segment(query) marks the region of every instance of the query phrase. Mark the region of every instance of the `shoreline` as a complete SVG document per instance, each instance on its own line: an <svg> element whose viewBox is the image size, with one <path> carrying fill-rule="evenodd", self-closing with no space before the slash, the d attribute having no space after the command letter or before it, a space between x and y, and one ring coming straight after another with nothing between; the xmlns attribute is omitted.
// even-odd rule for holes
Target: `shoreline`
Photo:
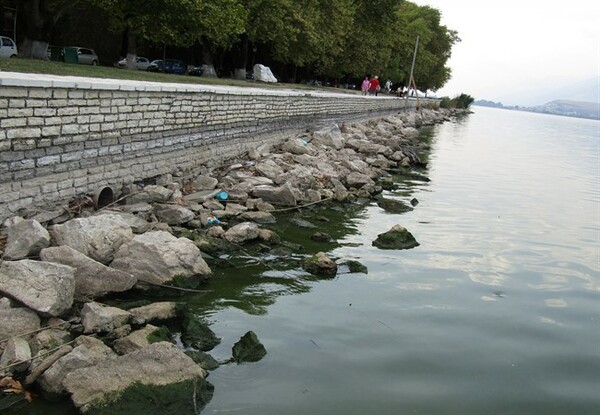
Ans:
<svg viewBox="0 0 600 415"><path fill-rule="evenodd" d="M31 220L12 218L4 222L2 231L6 238L0 272L0 291L9 295L0 300L0 314L3 319L22 322L0 333L0 347L4 347L1 368L11 365L11 375L49 396L69 396L82 412L110 397L123 397L132 383L151 384L149 377L131 377L116 389L108 386L98 395L85 390L86 384L98 384L97 376L119 373L121 367L133 367L132 372L144 372L148 364L149 350L164 357L156 371L181 366L195 370L176 370L180 376L165 381L184 394L190 391L190 381L204 385L209 399L210 386L203 380L212 365L196 366L182 350L171 345L172 336L160 330L160 322L175 321L182 326L182 339L185 347L204 354L220 341L205 323L186 312L185 307L171 302L159 302L126 310L105 306L94 300L130 290L173 290L164 286L178 286L188 290L200 289L211 272L204 256L257 240L268 246L276 247L281 238L265 226L277 220L277 210L299 208L317 203L346 203L359 198L374 199L390 181L389 169L403 168L408 170L421 164L417 127L443 122L454 114L449 111L425 111L386 117L360 124L331 125L323 129L291 137L275 148L254 148L242 159L234 160L218 169L208 168L194 179L181 185L169 175L157 177L150 183L133 183L120 203L97 210L91 198L74 201L70 215L54 217L44 224ZM320 252L315 273L331 273L332 259ZM42 301L35 291L37 284L46 284ZM22 235L35 235L25 244ZM15 284L14 275L24 276ZM175 265L173 255L181 260ZM211 359L202 354L203 362Z"/></svg>

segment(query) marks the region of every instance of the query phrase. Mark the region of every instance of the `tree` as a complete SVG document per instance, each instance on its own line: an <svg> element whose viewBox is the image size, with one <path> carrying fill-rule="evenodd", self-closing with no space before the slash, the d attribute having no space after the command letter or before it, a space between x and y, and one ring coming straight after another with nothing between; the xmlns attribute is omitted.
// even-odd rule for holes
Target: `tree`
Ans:
<svg viewBox="0 0 600 415"><path fill-rule="evenodd" d="M78 5L79 0L23 0L17 3L17 9L20 16L24 16L24 28L25 37L22 45L20 49L20 56L27 58L48 60L48 48L50 35L52 30L68 10Z"/></svg>
<svg viewBox="0 0 600 415"><path fill-rule="evenodd" d="M420 37L414 76L415 82L420 89L427 90L436 90L440 88L450 79L451 71L446 65L451 55L452 46L460 40L456 32L440 24L441 16L439 10L426 6L419 6L410 2L406 2L396 11L395 33L394 37L396 41L393 47L393 57L389 71L403 83L408 83L409 73L417 35Z"/></svg>

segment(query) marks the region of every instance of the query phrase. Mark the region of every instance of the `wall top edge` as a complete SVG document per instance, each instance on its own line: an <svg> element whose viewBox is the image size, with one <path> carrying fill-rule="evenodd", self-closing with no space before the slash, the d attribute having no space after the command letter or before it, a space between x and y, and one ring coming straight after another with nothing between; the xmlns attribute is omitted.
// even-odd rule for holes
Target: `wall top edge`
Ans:
<svg viewBox="0 0 600 415"><path fill-rule="evenodd" d="M385 96L372 97L352 94L313 90L275 89L255 87L246 87L173 83L164 83L145 81L124 80L41 74L23 73L0 71L0 87L53 88L106 90L115 91L148 92L188 92L236 95L301 97L305 96L316 97L323 97L373 99L395 99L395 97Z"/></svg>

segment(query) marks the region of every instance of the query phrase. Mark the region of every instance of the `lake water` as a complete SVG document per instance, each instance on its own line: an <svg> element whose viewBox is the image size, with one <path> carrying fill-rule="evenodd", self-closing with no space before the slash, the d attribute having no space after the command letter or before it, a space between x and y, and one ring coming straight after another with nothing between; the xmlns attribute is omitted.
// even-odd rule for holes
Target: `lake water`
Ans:
<svg viewBox="0 0 600 415"><path fill-rule="evenodd" d="M355 259L368 267L368 274L344 274L328 280L309 276L298 267L299 254L289 259L268 255L259 260L241 253L213 267L212 294L188 297L189 306L207 317L222 343L211 352L219 361L230 358L232 345L248 330L253 330L269 352L259 363L227 364L210 373L209 380L215 387L214 396L201 414L280 415L519 414L596 415L600 413L600 122L587 120L475 107L473 115L422 130L422 138L431 143L427 169L421 172L430 182L398 177L399 189L383 195L405 201L419 199L414 211L399 215L386 213L374 203L333 209L318 206L288 215L311 221L335 238L337 243L319 244L308 239L315 229L297 229L281 218L275 230L286 240L303 245L305 255L323 250L340 259ZM397 224L407 227L421 244L415 249L398 251L380 250L370 245L377 235ZM37 404L21 413L31 414L67 413L67 407Z"/></svg>
<svg viewBox="0 0 600 415"><path fill-rule="evenodd" d="M339 240L328 252L337 258L356 259L368 267L368 274L346 274L327 281L310 278L293 266L272 261L270 268L241 261L237 269L217 271L210 288L218 290L209 308L201 305L206 299L197 301L223 342L212 353L221 360L231 356L231 346L248 330L255 331L269 353L259 363L223 366L208 376L216 392L202 414L278 415L283 414L544 414L600 414L600 122L476 107L473 115L424 130L423 137L432 142L427 174L431 182L403 180L400 189L385 196L407 201L416 197L419 202L414 211L399 215L385 213L375 204L350 208L326 223L314 219L328 213L317 210L303 214ZM370 246L375 237L398 223L408 228L422 245L412 250L386 251ZM309 254L325 248L305 242L314 230L282 232L283 236L304 244Z"/></svg>

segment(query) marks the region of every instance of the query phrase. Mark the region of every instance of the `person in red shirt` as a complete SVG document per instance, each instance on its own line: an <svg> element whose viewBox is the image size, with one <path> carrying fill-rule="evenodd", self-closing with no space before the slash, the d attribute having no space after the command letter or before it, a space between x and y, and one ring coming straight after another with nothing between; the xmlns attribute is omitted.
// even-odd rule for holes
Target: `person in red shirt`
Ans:
<svg viewBox="0 0 600 415"><path fill-rule="evenodd" d="M380 88L379 84L379 80L377 75L375 75L371 80L369 86L369 93L370 95L374 95L376 96Z"/></svg>

